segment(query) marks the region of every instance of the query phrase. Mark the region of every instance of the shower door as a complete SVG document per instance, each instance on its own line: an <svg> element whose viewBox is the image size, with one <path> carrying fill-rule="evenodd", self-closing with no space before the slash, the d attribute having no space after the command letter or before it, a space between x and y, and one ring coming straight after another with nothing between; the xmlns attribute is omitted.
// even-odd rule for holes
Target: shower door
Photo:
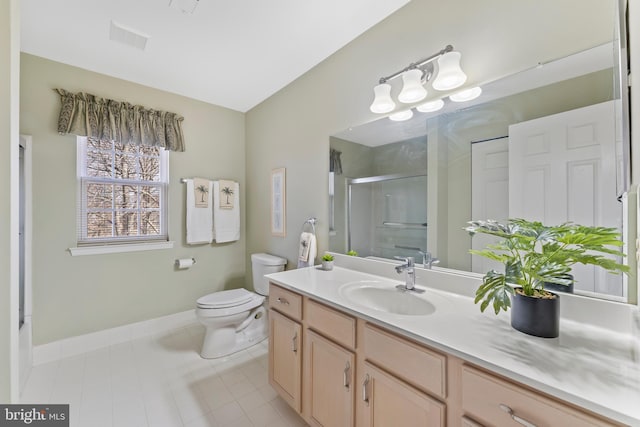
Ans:
<svg viewBox="0 0 640 427"><path fill-rule="evenodd" d="M413 256L419 261L423 258L418 251L427 251L427 172L416 174L398 174L359 178L348 180L347 222L347 231L348 249L357 251L359 255L365 257L369 256L387 258L398 256Z"/></svg>

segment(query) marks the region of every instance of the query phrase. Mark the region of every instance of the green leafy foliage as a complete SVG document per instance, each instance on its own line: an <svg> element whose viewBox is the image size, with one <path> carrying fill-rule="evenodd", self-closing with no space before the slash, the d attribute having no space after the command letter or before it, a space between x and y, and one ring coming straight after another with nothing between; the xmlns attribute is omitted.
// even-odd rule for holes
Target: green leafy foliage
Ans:
<svg viewBox="0 0 640 427"><path fill-rule="evenodd" d="M322 258L323 261L333 261L334 259L334 257L330 254L327 253L323 255Z"/></svg>
<svg viewBox="0 0 640 427"><path fill-rule="evenodd" d="M471 254L481 256L504 264L505 268L503 273L492 270L485 274L482 284L476 292L475 303L479 303L482 312L491 304L496 314L503 310L507 311L511 304L510 297L514 292L512 285L520 286L525 295L533 296L544 292L544 283L571 285L570 273L572 266L578 263L597 266L613 273L629 273L629 267L619 263L613 258L626 256L618 249L622 246L620 233L614 228L593 227L567 223L556 226L546 226L539 222L520 219L509 219L505 225L493 220L481 221L471 221L465 229L472 235L480 233L494 236L503 239L480 250L470 250Z"/></svg>
<svg viewBox="0 0 640 427"><path fill-rule="evenodd" d="M358 252L354 250L349 250L347 253L347 255L352 256L358 256Z"/></svg>

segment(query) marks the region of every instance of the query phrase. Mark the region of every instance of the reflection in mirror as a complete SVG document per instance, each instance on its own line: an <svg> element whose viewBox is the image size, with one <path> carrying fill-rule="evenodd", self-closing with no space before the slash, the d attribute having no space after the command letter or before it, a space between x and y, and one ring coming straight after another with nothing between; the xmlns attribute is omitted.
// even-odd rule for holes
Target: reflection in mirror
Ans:
<svg viewBox="0 0 640 427"><path fill-rule="evenodd" d="M407 248L416 248L412 251L425 250L427 235L427 172L427 150L426 135L399 142L371 147L336 138L331 138L331 149L340 153L342 168L341 174L335 174L333 183L334 193L333 197L334 217L330 241L330 250L340 252L355 250L361 256L371 256L389 258L407 254Z"/></svg>
<svg viewBox="0 0 640 427"><path fill-rule="evenodd" d="M625 168L621 101L616 89L613 44L605 44L484 85L482 96L467 103L447 103L443 110L433 113L416 113L409 122L393 122L385 118L347 130L331 137L330 148L341 153L342 175L333 174L332 227L329 240L330 251L342 252L353 249L363 256L390 258L397 256L414 256L419 264L427 251L440 260L439 267L484 273L494 266L469 254L469 249L489 243L475 237L473 241L463 228L470 219L503 219L518 217L554 224L570 221L581 224L615 227L622 231L623 206L618 197L625 189ZM626 301L628 293L626 278L586 268L574 270L576 293Z"/></svg>

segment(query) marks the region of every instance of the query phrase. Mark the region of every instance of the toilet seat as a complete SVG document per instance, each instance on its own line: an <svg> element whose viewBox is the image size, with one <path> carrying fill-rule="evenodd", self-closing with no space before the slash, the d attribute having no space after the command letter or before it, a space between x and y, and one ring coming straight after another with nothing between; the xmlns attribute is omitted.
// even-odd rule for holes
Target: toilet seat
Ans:
<svg viewBox="0 0 640 427"><path fill-rule="evenodd" d="M264 301L265 297L243 289L235 289L231 290L217 292L203 296L197 300L197 310L201 316L208 317L216 317L227 316L244 312L251 310L256 307L260 306Z"/></svg>
<svg viewBox="0 0 640 427"><path fill-rule="evenodd" d="M254 294L242 288L235 289L216 292L200 297L197 301L197 306L204 308L224 308L237 306L249 302Z"/></svg>

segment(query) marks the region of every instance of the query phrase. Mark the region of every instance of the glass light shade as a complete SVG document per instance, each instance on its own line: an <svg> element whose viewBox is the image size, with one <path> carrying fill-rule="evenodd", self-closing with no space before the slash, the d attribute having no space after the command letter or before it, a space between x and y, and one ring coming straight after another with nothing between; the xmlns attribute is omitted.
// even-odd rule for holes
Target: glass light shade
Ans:
<svg viewBox="0 0 640 427"><path fill-rule="evenodd" d="M402 73L403 84L403 88L398 96L398 100L403 103L414 103L423 99L427 96L427 92L422 83L422 79L423 71L416 69L412 69Z"/></svg>
<svg viewBox="0 0 640 427"><path fill-rule="evenodd" d="M370 109L372 112L381 114L390 112L394 109L396 105L390 95L391 85L384 83L378 85L374 87L374 95L375 97L373 102L370 106Z"/></svg>
<svg viewBox="0 0 640 427"><path fill-rule="evenodd" d="M389 116L389 119L393 121L402 121L409 120L412 116L413 118L413 111L410 109L406 110L405 110L397 112Z"/></svg>
<svg viewBox="0 0 640 427"><path fill-rule="evenodd" d="M456 102L464 102L472 100L478 98L482 92L482 89L479 87L471 87L473 88L466 89L456 93L449 96L450 100Z"/></svg>
<svg viewBox="0 0 640 427"><path fill-rule="evenodd" d="M445 54L438 58L438 73L432 84L433 89L442 91L454 89L464 84L467 78L466 74L461 69L460 65L461 53L453 51Z"/></svg>
<svg viewBox="0 0 640 427"><path fill-rule="evenodd" d="M416 107L417 111L425 113L438 111L444 107L444 101L441 99L437 99L439 100L431 101L427 102Z"/></svg>

